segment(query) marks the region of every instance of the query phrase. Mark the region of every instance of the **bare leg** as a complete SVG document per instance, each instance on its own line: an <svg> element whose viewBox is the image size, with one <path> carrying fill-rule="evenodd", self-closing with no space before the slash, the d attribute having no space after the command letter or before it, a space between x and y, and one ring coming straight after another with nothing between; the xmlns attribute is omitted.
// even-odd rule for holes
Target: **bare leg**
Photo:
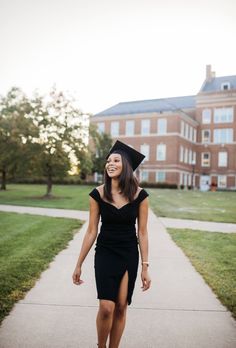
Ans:
<svg viewBox="0 0 236 348"><path fill-rule="evenodd" d="M118 348L125 326L126 318L127 303L128 287L128 271L126 271L121 281L121 282L118 295L117 302L115 305L115 308L113 316L113 322L110 334L110 337L109 348Z"/></svg>
<svg viewBox="0 0 236 348"><path fill-rule="evenodd" d="M99 348L105 348L106 346L106 342L112 326L113 315L115 306L115 304L113 301L105 300L100 300L99 310L97 316L96 324L97 324L98 345Z"/></svg>

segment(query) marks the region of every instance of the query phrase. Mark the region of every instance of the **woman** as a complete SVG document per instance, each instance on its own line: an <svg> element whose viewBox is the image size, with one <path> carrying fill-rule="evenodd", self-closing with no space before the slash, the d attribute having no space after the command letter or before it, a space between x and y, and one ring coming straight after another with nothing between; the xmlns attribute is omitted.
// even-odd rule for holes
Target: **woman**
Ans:
<svg viewBox="0 0 236 348"><path fill-rule="evenodd" d="M148 242L147 227L148 207L147 192L139 187L133 172L143 160L145 156L118 140L108 154L104 172L104 185L99 186L90 192L90 211L89 226L83 241L79 257L73 275L74 284L79 285L83 283L81 277L82 265L97 236L99 219L101 214L102 224L95 250L95 274L99 305L97 321L98 348L106 348L106 343L109 335L109 348L114 348L118 347L125 326L127 305L130 305L137 275L139 257L138 244L140 249L142 269L141 274L143 292L150 287L151 281L148 272ZM138 218L138 232L136 236L135 219Z"/></svg>

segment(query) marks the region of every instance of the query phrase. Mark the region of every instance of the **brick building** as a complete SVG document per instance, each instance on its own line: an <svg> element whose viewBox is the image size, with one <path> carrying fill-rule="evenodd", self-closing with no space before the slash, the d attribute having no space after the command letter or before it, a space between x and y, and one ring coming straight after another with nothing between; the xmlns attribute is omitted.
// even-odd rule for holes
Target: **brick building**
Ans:
<svg viewBox="0 0 236 348"><path fill-rule="evenodd" d="M120 103L93 116L90 121L96 124L100 132L108 132L114 140L118 139L128 144L147 156L137 172L140 181L173 183L178 185L202 187L206 184L216 183L219 188L236 188L236 76L215 77L215 73L211 71L211 65L206 66L206 78L198 94L194 96L189 96L127 102Z"/></svg>

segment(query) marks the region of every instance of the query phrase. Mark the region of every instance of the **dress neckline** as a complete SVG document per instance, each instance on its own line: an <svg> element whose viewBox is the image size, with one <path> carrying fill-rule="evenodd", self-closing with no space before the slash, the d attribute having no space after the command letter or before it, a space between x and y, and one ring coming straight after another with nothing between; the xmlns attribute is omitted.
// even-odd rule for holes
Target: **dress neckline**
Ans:
<svg viewBox="0 0 236 348"><path fill-rule="evenodd" d="M115 208L115 209L120 210L130 204L137 200L139 198L140 194L143 189L142 187L138 194L136 198L131 202L129 202L125 204L119 208L118 208L113 204L108 202L101 198L101 196L99 191L96 187L95 189L98 193L101 201Z"/></svg>

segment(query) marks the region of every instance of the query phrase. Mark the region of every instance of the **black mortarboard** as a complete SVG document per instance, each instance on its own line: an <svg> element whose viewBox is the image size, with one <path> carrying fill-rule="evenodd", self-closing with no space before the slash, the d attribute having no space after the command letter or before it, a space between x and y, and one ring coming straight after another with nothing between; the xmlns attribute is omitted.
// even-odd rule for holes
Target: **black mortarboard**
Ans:
<svg viewBox="0 0 236 348"><path fill-rule="evenodd" d="M133 171L138 167L145 157L145 156L131 147L117 140L114 145L113 145L106 158L108 158L110 154L115 153L120 153L122 156L122 154L126 157L130 164L133 170Z"/></svg>

